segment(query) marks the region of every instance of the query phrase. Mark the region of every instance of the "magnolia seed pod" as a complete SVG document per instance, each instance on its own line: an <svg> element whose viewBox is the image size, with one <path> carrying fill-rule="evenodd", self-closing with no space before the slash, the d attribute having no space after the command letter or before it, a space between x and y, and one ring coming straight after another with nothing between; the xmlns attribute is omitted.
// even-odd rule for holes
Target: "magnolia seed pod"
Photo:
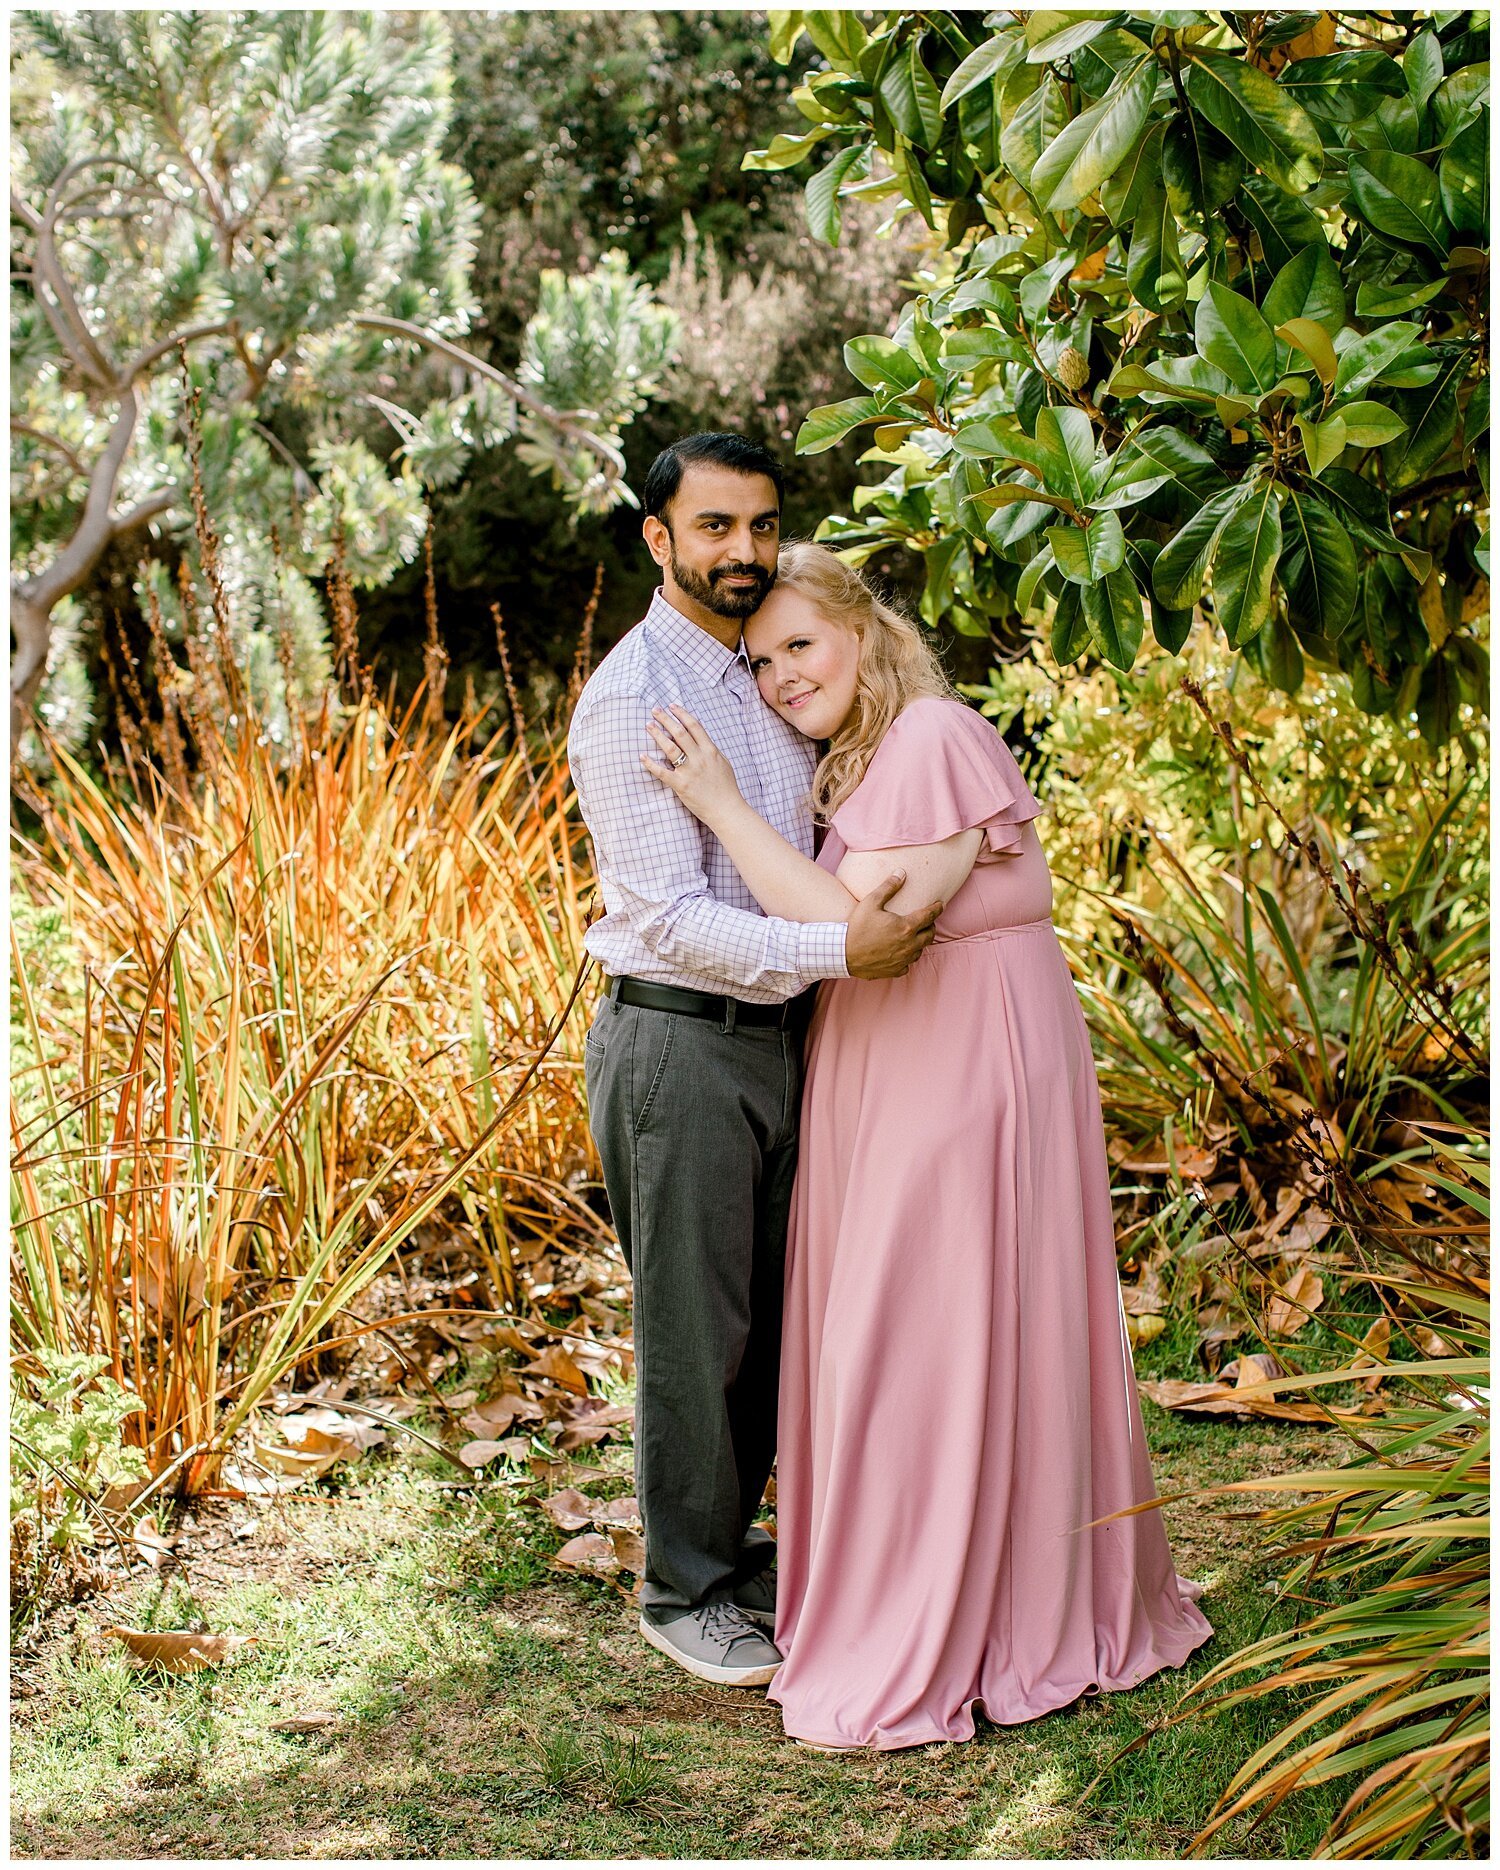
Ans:
<svg viewBox="0 0 1500 1870"><path fill-rule="evenodd" d="M1062 351L1058 361L1057 374L1062 383L1070 390L1080 390L1088 383L1090 373L1086 359L1074 346L1068 345Z"/></svg>

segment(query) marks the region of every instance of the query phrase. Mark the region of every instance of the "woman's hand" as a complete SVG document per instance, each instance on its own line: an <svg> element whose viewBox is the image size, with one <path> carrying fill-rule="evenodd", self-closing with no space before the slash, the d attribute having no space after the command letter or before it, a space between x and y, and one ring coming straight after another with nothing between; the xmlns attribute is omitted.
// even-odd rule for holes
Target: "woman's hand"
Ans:
<svg viewBox="0 0 1500 1870"><path fill-rule="evenodd" d="M711 825L717 813L743 802L733 769L696 718L678 704L673 704L671 713L656 708L647 729L663 758L655 758L645 752L640 756L642 765L666 786L702 821Z"/></svg>

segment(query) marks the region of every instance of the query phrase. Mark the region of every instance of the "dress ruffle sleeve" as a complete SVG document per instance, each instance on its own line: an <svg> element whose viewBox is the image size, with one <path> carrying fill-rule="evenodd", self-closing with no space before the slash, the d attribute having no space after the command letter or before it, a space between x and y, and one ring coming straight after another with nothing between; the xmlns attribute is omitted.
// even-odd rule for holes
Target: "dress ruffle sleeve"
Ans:
<svg viewBox="0 0 1500 1870"><path fill-rule="evenodd" d="M909 703L888 729L857 788L832 816L831 826L850 851L863 851L939 843L965 829L983 827L989 851L1008 854L1020 849L1024 828L1042 809L1023 778L1014 756L993 726L962 702L944 697L924 697Z"/></svg>

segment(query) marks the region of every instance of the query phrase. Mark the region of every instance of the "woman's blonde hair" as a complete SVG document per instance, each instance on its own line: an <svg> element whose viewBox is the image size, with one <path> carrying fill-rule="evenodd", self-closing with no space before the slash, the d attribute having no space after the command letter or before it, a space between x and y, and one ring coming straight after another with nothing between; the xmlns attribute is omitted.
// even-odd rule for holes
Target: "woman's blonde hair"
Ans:
<svg viewBox="0 0 1500 1870"><path fill-rule="evenodd" d="M907 703L920 696L950 696L954 693L927 634L901 611L880 598L862 576L827 546L799 541L782 544L778 559L777 589L789 588L803 593L827 620L853 631L859 640L858 674L853 708L815 769L812 791L813 816L824 824L859 784L885 732Z"/></svg>

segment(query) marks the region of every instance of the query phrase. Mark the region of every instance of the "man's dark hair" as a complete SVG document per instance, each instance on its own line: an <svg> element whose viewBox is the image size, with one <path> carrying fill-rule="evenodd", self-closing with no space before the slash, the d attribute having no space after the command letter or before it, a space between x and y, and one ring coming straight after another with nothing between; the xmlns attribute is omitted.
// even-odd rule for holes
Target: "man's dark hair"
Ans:
<svg viewBox="0 0 1500 1870"><path fill-rule="evenodd" d="M780 462L766 448L748 438L729 432L705 432L677 440L659 453L647 473L641 498L645 515L662 519L670 527L665 510L680 488L684 468L696 463L710 463L746 475L765 475L775 486L778 509L784 498L784 475Z"/></svg>

